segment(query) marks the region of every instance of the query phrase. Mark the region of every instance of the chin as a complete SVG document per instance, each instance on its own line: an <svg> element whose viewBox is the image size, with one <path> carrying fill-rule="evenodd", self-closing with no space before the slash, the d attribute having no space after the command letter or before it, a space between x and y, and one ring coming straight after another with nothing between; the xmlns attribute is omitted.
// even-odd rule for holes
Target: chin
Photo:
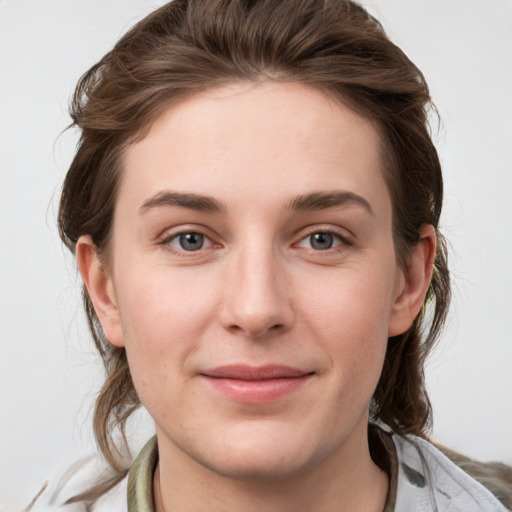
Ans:
<svg viewBox="0 0 512 512"><path fill-rule="evenodd" d="M297 456L292 457L282 453L264 454L261 449L258 453L249 453L241 454L240 452L233 450L233 456L228 456L224 453L218 457L204 458L200 463L217 474L230 479L237 480L245 480L255 482L260 481L277 481L290 479L306 472L311 465L309 461Z"/></svg>
<svg viewBox="0 0 512 512"><path fill-rule="evenodd" d="M222 476L238 480L247 480L258 481L267 480L272 481L288 479L302 474L331 453L332 446L313 446L308 443L309 439L294 432L251 427L247 432L231 432L227 431L221 439L212 439L208 446L195 447L194 453L188 452L198 463Z"/></svg>

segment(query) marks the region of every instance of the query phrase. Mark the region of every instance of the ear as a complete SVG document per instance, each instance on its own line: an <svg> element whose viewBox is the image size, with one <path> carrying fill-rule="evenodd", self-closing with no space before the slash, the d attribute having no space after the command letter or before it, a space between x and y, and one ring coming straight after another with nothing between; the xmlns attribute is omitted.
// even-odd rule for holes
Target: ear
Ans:
<svg viewBox="0 0 512 512"><path fill-rule="evenodd" d="M75 251L77 263L81 275L90 297L106 338L114 345L119 347L124 346L124 339L122 331L120 318L112 278L100 260L97 250L90 236L81 236L77 242Z"/></svg>
<svg viewBox="0 0 512 512"><path fill-rule="evenodd" d="M388 336L396 336L407 331L420 311L431 280L434 265L436 250L436 236L434 227L429 224L423 224L420 229L420 240L412 249L407 267L402 272L402 277L392 310L388 330Z"/></svg>

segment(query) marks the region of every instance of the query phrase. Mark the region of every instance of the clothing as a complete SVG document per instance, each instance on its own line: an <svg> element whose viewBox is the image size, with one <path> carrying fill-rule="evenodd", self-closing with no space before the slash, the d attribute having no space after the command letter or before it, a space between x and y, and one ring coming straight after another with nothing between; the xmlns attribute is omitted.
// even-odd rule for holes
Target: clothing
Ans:
<svg viewBox="0 0 512 512"><path fill-rule="evenodd" d="M424 440L413 436L393 436L399 462L397 496L395 512L416 511L439 512L506 511L505 507L484 487L470 477L461 469L453 463L431 444Z"/></svg>
<svg viewBox="0 0 512 512"><path fill-rule="evenodd" d="M378 436L381 444L376 450L385 451L389 462L389 470L390 486L384 512L506 512L506 508L485 488L452 462L432 444L415 436L399 436L379 429ZM154 512L152 493L153 474L158 461L156 438L152 438L145 446L132 465L128 475L97 501L92 508L92 512ZM56 506L49 503L46 507L42 499L32 508L30 512L87 512L87 507L82 503Z"/></svg>

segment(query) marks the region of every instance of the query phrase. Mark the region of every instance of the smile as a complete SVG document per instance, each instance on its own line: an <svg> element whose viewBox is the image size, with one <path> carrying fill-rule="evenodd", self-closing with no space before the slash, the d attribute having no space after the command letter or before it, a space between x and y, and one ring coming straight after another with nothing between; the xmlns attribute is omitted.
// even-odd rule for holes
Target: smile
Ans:
<svg viewBox="0 0 512 512"><path fill-rule="evenodd" d="M243 365L233 365L220 367L205 371L201 375L215 390L230 399L239 402L249 404L262 404L276 401L298 390L315 373L280 365L272 365L260 367L254 367Z"/></svg>

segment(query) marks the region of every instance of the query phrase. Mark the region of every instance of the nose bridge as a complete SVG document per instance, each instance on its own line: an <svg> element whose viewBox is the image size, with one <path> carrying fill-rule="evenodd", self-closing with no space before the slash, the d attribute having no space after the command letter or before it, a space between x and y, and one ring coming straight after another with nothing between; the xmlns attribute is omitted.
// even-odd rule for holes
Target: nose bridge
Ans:
<svg viewBox="0 0 512 512"><path fill-rule="evenodd" d="M224 322L228 328L242 331L252 337L262 337L270 331L283 330L291 322L291 311L283 280L277 255L271 241L264 243L258 243L254 240L240 246L232 255L234 260L231 264L232 272L228 279L229 284L226 291L226 304Z"/></svg>

